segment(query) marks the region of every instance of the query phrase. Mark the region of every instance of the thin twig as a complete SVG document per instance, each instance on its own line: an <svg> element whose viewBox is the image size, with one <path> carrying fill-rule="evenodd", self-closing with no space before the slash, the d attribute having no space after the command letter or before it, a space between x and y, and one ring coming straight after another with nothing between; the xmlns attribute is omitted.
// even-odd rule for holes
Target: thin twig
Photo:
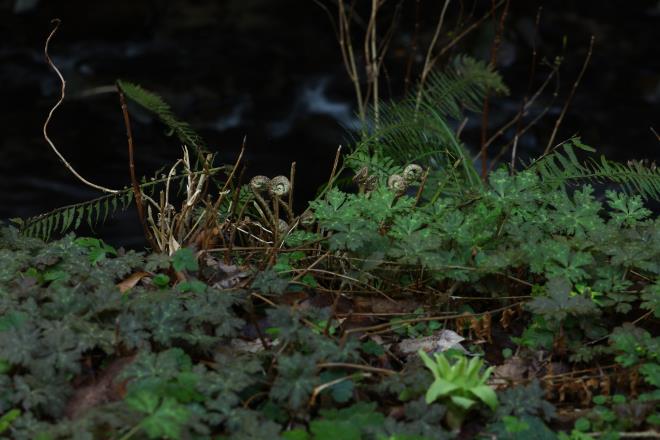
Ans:
<svg viewBox="0 0 660 440"><path fill-rule="evenodd" d="M535 22L534 32L532 38L532 59L530 65L530 71L528 84L526 93L521 103L520 118L518 119L513 145L510 163L510 170L512 174L515 170L515 166L518 142L520 137L521 126L524 116L524 110L529 100L529 95L531 92L535 74L537 54L537 49L536 42L542 10L542 6L540 6L537 11Z"/></svg>
<svg viewBox="0 0 660 440"><path fill-rule="evenodd" d="M139 219L142 226L145 238L153 250L159 249L147 225L144 210L144 206L142 198L142 190L140 189L135 170L134 157L134 148L131 124L125 97L118 83L116 83L116 90L119 96L120 103L127 136L129 167L130 178L136 204L136 207Z"/></svg>
<svg viewBox="0 0 660 440"><path fill-rule="evenodd" d="M516 307L524 303L525 302L520 302L509 305L485 312L468 314L466 313L443 316L435 316L403 320L381 324L363 327L353 328L346 330L342 336L342 340L345 340L349 334L354 333L370 332L372 334L376 334L373 332L391 331L402 326L409 324L413 324L421 322L438 321L442 321L460 318L481 316L487 314L493 314Z"/></svg>
<svg viewBox="0 0 660 440"><path fill-rule="evenodd" d="M572 87L571 91L559 116L555 123L553 130L545 150L543 154L547 154L550 151L559 128L563 120L574 95L584 74L586 70L592 55L595 38L592 34L587 54L581 70Z"/></svg>
<svg viewBox="0 0 660 440"><path fill-rule="evenodd" d="M365 102L363 101L362 92L360 84L360 80L351 39L350 25L352 14L352 8L348 11L346 10L344 0L338 0L339 43L343 61L345 67L353 85L356 95L358 107L358 112L361 122L366 122L366 115Z"/></svg>
<svg viewBox="0 0 660 440"><path fill-rule="evenodd" d="M484 14L481 18L476 21L469 26L453 39L439 51L437 55L431 60L431 66L435 64L442 56L452 48L466 36L481 25L485 20L489 18L493 11L489 10L488 12ZM503 4L505 0L499 0L496 6L497 7Z"/></svg>
<svg viewBox="0 0 660 440"><path fill-rule="evenodd" d="M334 182L336 175L338 165L341 155L342 146L340 145L337 150L333 164L333 167L328 181L327 188L331 188Z"/></svg>
<svg viewBox="0 0 660 440"><path fill-rule="evenodd" d="M287 205L288 209L287 211L290 217L289 222L293 222L293 197L295 180L296 166L295 160L291 165L290 172L290 188L288 196L288 201Z"/></svg>
<svg viewBox="0 0 660 440"><path fill-rule="evenodd" d="M407 94L410 87L411 78L412 70L412 66L416 57L418 48L418 42L420 26L420 0L416 0L415 7L415 22L413 34L411 44L409 56L406 65L404 80L404 94Z"/></svg>
<svg viewBox="0 0 660 440"><path fill-rule="evenodd" d="M660 141L660 136L656 131L652 125L651 127L649 127L651 132L655 135L658 141Z"/></svg>
<svg viewBox="0 0 660 440"><path fill-rule="evenodd" d="M427 168L424 173L421 180L415 199L415 201L413 205L413 208L417 206L420 200L424 190L428 177L431 168Z"/></svg>
<svg viewBox="0 0 660 440"><path fill-rule="evenodd" d="M488 171L488 146L486 145L488 128L490 103L489 98L489 93L486 92L484 99L482 115L481 138L481 176L484 181L486 180ZM490 67L495 68L497 61L498 52L504 30L504 26L510 2L510 0L506 0L502 13L499 20L499 24L496 32L491 51ZM495 17L496 1L492 0L492 13Z"/></svg>
<svg viewBox="0 0 660 440"><path fill-rule="evenodd" d="M428 75L432 69L434 63L431 58L439 37L444 21L445 16L450 0L445 0L433 37L427 51L424 64L420 78L416 97L415 106L416 111L418 110L421 102L423 87Z"/></svg>
<svg viewBox="0 0 660 440"><path fill-rule="evenodd" d="M293 273L302 271L309 272L315 272L334 276L345 279L352 282L363 285L367 286L381 295L386 299L394 304L398 303L384 292L377 288L350 276L322 269L308 268L305 269L295 269L280 271L281 274L288 273Z"/></svg>
<svg viewBox="0 0 660 440"><path fill-rule="evenodd" d="M59 78L61 85L61 95L58 101L51 109L43 126L43 134L44 138L58 157L69 171L77 178L86 185L103 192L115 194L120 192L120 190L114 190L92 183L81 176L70 164L59 151L49 137L47 131L48 125L55 111L62 103L65 97L65 93L66 83L63 76L51 59L48 52L48 49L50 41L58 29L61 23L61 19L54 19L50 22L55 24L55 26L47 38L44 48L44 53L48 64L55 72Z"/></svg>
<svg viewBox="0 0 660 440"><path fill-rule="evenodd" d="M377 130L379 123L379 72L378 53L376 48L377 44L376 40L377 38L376 30L377 22L377 15L379 8L379 0L372 0L371 12L365 37L365 59L368 62L367 77L371 87L373 101L374 123Z"/></svg>
<svg viewBox="0 0 660 440"><path fill-rule="evenodd" d="M387 375L392 375L397 374L396 371L392 370L375 367L367 365L356 364L335 362L330 362L324 363L317 364L317 368L344 368L361 370L371 372Z"/></svg>

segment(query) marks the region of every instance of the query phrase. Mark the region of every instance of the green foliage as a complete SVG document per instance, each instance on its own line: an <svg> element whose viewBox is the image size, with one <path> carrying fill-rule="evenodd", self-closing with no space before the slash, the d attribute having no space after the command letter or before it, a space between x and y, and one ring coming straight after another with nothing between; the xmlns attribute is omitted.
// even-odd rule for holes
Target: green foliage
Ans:
<svg viewBox="0 0 660 440"><path fill-rule="evenodd" d="M648 404L635 400L629 401L624 395L619 394L611 396L599 395L593 397L595 405L587 415L576 420L574 427L574 432L584 433L597 432L604 438L611 439L618 439L620 433L639 428L645 421L646 416L649 411Z"/></svg>
<svg viewBox="0 0 660 440"><path fill-rule="evenodd" d="M171 133L176 135L183 144L195 148L198 154L204 153L205 145L203 140L192 128L188 123L180 121L174 114L170 106L158 95L145 89L139 85L118 79L117 83L126 97L138 104L145 109L153 113L167 126Z"/></svg>
<svg viewBox="0 0 660 440"><path fill-rule="evenodd" d="M498 394L499 405L497 409L497 413L498 417L513 416L520 418L527 416L539 417L546 421L551 421L555 414L555 407L545 399L545 392L540 386L538 381L534 380L528 386L518 386L506 389Z"/></svg>
<svg viewBox="0 0 660 440"><path fill-rule="evenodd" d="M477 112L484 98L488 92L508 93L507 89L502 82L501 77L484 63L465 56L459 56L442 72L433 72L422 90L416 91L400 102L381 104L377 123L373 123L375 130L357 144L357 153L350 158L356 169L366 166L371 170L383 170L390 176L394 170L390 161L401 163L415 162L433 164L445 173L454 173L454 165L457 161L460 165L460 173L456 173L455 177L471 187L478 186L481 182L473 167L467 151L457 138L446 122L447 118L460 119L463 108Z"/></svg>
<svg viewBox="0 0 660 440"><path fill-rule="evenodd" d="M131 187L126 187L115 193L102 196L92 200L65 206L25 220L15 219L22 232L26 236L39 238L47 241L54 236L77 230L83 222L91 228L106 221L108 217L114 215L118 209L125 210L133 201L135 189ZM132 83L118 80L117 84L126 97L153 113L167 126L170 134L175 134L184 145L193 147L197 155L196 171L188 170L181 174L176 174L164 177L154 178L148 181L144 178L138 185L138 189L143 195L148 194L152 195L158 185L174 182L179 183L192 173L216 174L221 168L209 168L209 164L213 163L213 158L206 149L203 139L192 129L190 125L177 119L174 115L169 105L158 95Z"/></svg>
<svg viewBox="0 0 660 440"><path fill-rule="evenodd" d="M190 271L197 271L199 267L195 254L193 250L189 248L181 248L174 253L172 257L172 266L176 272L187 270Z"/></svg>
<svg viewBox="0 0 660 440"><path fill-rule="evenodd" d="M625 164L609 161L602 155L599 161L591 158L581 163L575 154L574 147L591 152L595 151L590 147L584 145L579 138L574 138L560 145L563 152L555 151L544 157L531 163L528 168L539 173L544 186L553 189L558 188L571 181L612 182L619 184L627 194L637 194L644 198L652 198L656 200L660 198L660 169L647 166L639 162ZM616 201L609 195L611 207L620 211L631 220L648 215L648 211L640 210L639 201L629 204ZM617 213L617 219L622 219L621 215Z"/></svg>
<svg viewBox="0 0 660 440"><path fill-rule="evenodd" d="M95 225L104 222L110 216L114 215L118 209L125 210L132 202L134 193L132 189L125 189L115 194L107 195L88 201L58 208L49 212L20 222L21 231L26 236L40 238L46 241L56 234L63 234L69 231L78 229L83 222L91 228Z"/></svg>
<svg viewBox="0 0 660 440"><path fill-rule="evenodd" d="M12 422L18 418L21 414L21 411L17 409L13 409L0 416L0 434L8 430Z"/></svg>
<svg viewBox="0 0 660 440"><path fill-rule="evenodd" d="M289 284L288 280L278 275L278 273L273 270L265 270L257 273L252 283L253 288L267 294L279 294L283 293Z"/></svg>
<svg viewBox="0 0 660 440"><path fill-rule="evenodd" d="M594 314L598 314L598 307L591 299L579 294L571 295L571 286L568 280L561 278L553 278L545 285L549 296L537 297L528 303L528 307L535 313L539 315L543 315L546 319L556 322L563 322L569 315L576 316Z"/></svg>
<svg viewBox="0 0 660 440"><path fill-rule="evenodd" d="M340 438L350 440L359 440L363 438L362 431L371 427L377 427L383 424L384 420L384 416L375 411L375 404L358 403L350 407L338 410L325 410L321 412L322 418L311 422L310 429L313 440L330 440Z"/></svg>
<svg viewBox="0 0 660 440"><path fill-rule="evenodd" d="M425 365L433 373L434 381L427 391L425 398L428 404L440 399L448 405L447 422L452 429L459 429L470 409L478 403L483 402L493 410L497 407L498 401L494 390L486 383L492 371L492 367L482 373L483 360L476 357L469 360L464 356L459 356L455 363L451 364L444 354L434 353L434 359L431 358L422 349L418 353Z"/></svg>
<svg viewBox="0 0 660 440"><path fill-rule="evenodd" d="M250 252L224 255L225 263L209 263L182 241L172 256L119 251L96 238L64 237L49 244L42 243L86 223L91 227L132 203L133 188L18 222L20 230L0 227L0 433L18 439L99 438L168 438L420 440L472 434L475 423L463 424L469 412L482 424L480 436L503 438L552 438L553 409L537 382L497 393L486 383L494 367L482 371L483 359L418 353L432 377L421 366L396 358L388 344L402 338L434 337L442 325L476 332L479 339L490 339L494 304L523 310L509 336L519 349L493 347L512 361L517 356L541 357L552 351L553 361L581 368L586 363L616 362L623 371L635 371L642 379L639 398L595 396L593 411L577 422L569 438L591 438L586 432L598 432L603 438L656 423L660 397L660 342L651 332L650 316L660 317L660 223L642 201L660 198L660 171L637 162L624 165L602 159L579 160L576 151L595 152L576 137L517 172L499 168L482 181L467 150L446 121L461 118L463 110L478 111L487 93L507 93L499 75L484 63L458 56L444 72L432 74L424 87L397 103L385 103L345 161L346 167L366 172L357 194L342 191L332 181L309 206L310 221L287 212L289 232L275 246L257 236L276 223L278 212L247 186L222 185L224 199L192 214L220 220L222 240ZM170 181L191 187L192 176L211 177L216 171L200 137L158 96L135 84L117 81L127 98L156 115L181 142L196 149L198 166L187 164L185 172L139 184L143 195ZM369 293L416 300L425 307L355 335L351 313L338 313L341 303ZM122 386L117 396L103 396L97 404L80 403L81 384L94 383L115 368L112 386ZM442 312L450 316L464 311L481 315L412 322L408 319ZM253 276L244 282L219 274L235 264ZM425 180L404 178L405 190L392 184L416 164ZM329 308L308 307L328 290L337 296ZM623 192L608 190L603 195L585 182L618 184ZM292 293L308 295L302 302L287 307ZM81 416L64 417L82 405ZM386 344L374 337L388 331ZM492 363L492 351L480 348Z"/></svg>

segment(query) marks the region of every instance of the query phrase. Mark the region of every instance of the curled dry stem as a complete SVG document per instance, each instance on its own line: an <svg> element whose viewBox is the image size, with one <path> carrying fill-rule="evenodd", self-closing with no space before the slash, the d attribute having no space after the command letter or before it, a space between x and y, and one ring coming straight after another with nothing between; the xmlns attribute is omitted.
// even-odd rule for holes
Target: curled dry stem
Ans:
<svg viewBox="0 0 660 440"><path fill-rule="evenodd" d="M79 174L60 152L49 137L47 131L48 125L54 113L61 104L63 103L65 96L66 81L61 73L50 57L48 51L49 45L51 40L57 31L61 23L61 19L53 19L51 22L55 24L45 43L44 50L45 57L48 64L56 73L61 83L61 96L54 106L50 110L42 130L44 138L54 152L69 171L79 180L86 185L103 192L113 194L118 193L121 191L112 189L99 185L93 183L87 180Z"/></svg>

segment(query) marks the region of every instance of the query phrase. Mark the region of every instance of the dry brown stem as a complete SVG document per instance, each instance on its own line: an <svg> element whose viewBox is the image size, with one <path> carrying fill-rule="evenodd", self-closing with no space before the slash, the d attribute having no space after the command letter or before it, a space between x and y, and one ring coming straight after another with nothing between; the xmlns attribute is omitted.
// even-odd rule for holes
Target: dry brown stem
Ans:
<svg viewBox="0 0 660 440"><path fill-rule="evenodd" d="M51 40L57 31L61 23L61 19L54 19L50 22L56 24L45 41L44 51L45 57L48 64L56 73L61 83L61 96L54 106L50 110L42 130L44 138L54 152L65 166L75 177L86 185L103 192L115 194L119 192L119 190L115 190L99 185L93 183L87 180L78 173L59 151L49 137L47 131L48 125L55 111L63 102L65 97L66 81L61 73L50 57L48 51L49 45Z"/></svg>

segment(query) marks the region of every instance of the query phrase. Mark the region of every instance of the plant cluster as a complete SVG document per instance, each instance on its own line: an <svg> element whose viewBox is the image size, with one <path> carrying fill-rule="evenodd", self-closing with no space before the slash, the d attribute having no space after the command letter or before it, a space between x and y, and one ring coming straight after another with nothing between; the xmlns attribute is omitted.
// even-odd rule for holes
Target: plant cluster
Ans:
<svg viewBox="0 0 660 440"><path fill-rule="evenodd" d="M0 435L16 439L205 438L315 440L421 440L471 436L510 438L584 438L588 433L616 437L621 430L656 434L660 404L659 338L653 335L660 313L660 221L644 204L644 198L660 199L660 172L652 166L577 158L594 150L574 137L518 171L499 167L482 180L447 119L459 119L462 108L475 109L489 92L506 91L498 75L487 65L459 56L447 71L429 77L426 86L397 104L379 105L378 120L369 125L343 162L338 154L328 183L302 214L293 212L295 166L289 176L256 176L244 185L241 154L234 165L217 166L198 136L156 95L128 82L118 82L119 93L156 114L190 149L168 172L96 200L56 210L0 230ZM153 253L118 250L96 238L76 238L72 233L47 242L86 221L93 225L112 213L119 205L135 204ZM438 339L448 330L465 337L466 344L448 355ZM402 342L424 344L409 357L402 349ZM567 419L567 408L582 408L584 417ZM606 182L620 185L622 191L592 187ZM132 143L128 113L123 104L131 155Z"/></svg>

